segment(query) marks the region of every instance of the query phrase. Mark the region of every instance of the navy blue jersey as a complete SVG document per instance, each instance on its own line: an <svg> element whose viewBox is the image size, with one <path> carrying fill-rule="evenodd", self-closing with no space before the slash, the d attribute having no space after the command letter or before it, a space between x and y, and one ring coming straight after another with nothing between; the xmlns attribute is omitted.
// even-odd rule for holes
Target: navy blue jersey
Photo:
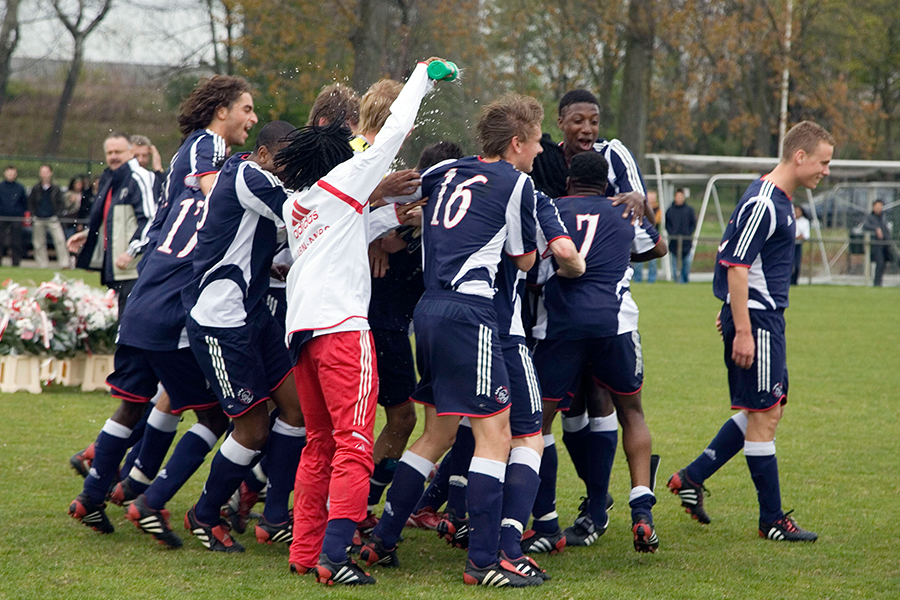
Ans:
<svg viewBox="0 0 900 600"><path fill-rule="evenodd" d="M216 173L222 166L226 158L227 145L223 137L207 129L198 129L187 137L171 160L164 188L164 200L179 197L186 186L199 190L199 180L202 176Z"/></svg>
<svg viewBox="0 0 900 600"><path fill-rule="evenodd" d="M272 260L279 246L278 233L285 228L280 216L288 194L279 180L249 159L249 152L230 157L219 173L207 199L205 216L200 226L193 264L193 279L184 291L183 298L191 317L201 326L225 328L242 327L259 310L267 310L264 299L268 289Z"/></svg>
<svg viewBox="0 0 900 600"><path fill-rule="evenodd" d="M497 293L494 297L494 304L497 315L500 336L525 336L525 329L522 316L523 306L522 300L525 288L527 274L519 269L509 257L504 256L500 264L496 280ZM541 192L535 192L536 238L537 248L542 254L548 250L550 242L557 239L570 237L566 227L553 200Z"/></svg>
<svg viewBox="0 0 900 600"><path fill-rule="evenodd" d="M727 279L728 266L743 266L749 268L748 277L749 292L748 305L750 309L770 310L785 309L788 305L788 294L795 247L795 230L794 213L791 200L781 189L765 179L759 179L749 186L731 216L718 249L714 274L713 286L716 297L730 304Z"/></svg>
<svg viewBox="0 0 900 600"><path fill-rule="evenodd" d="M505 161L487 162L478 157L468 157L455 161L445 161L424 172L420 194L429 198L423 213L423 263L426 290L450 290L490 298L494 295L494 282L502 252L514 256L527 255L535 250L534 190L530 178Z"/></svg>
<svg viewBox="0 0 900 600"><path fill-rule="evenodd" d="M586 263L586 273L575 280L553 275L544 286L544 301L547 313L546 339L578 339L614 336L637 330L638 309L631 296L629 287L632 270L630 263L631 253L645 253L655 247L660 235L645 217L638 227L622 217L621 208L613 206L609 198L598 196L573 196L557 199L556 203L563 220Z"/></svg>
<svg viewBox="0 0 900 600"><path fill-rule="evenodd" d="M180 294L193 276L192 252L197 242L197 227L204 213L205 198L200 191L188 188L170 203L171 208L160 226L159 244L147 254L141 263L140 275L130 295L119 328L118 343L146 350L164 351L187 347L188 343L184 330L186 312Z"/></svg>
<svg viewBox="0 0 900 600"><path fill-rule="evenodd" d="M384 329L394 331L407 332L413 317L413 312L424 291L421 254L419 240L414 240L414 245L389 255L389 267L384 277L372 279L372 290L368 315L369 324L372 329ZM378 344L376 339L376 349Z"/></svg>

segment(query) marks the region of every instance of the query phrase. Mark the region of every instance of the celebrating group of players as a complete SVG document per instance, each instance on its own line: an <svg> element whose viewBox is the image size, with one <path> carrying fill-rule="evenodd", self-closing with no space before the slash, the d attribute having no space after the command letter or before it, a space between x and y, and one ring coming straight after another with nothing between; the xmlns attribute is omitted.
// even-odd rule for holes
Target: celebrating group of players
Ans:
<svg viewBox="0 0 900 600"><path fill-rule="evenodd" d="M259 542L290 542L290 568L327 584L368 584L376 581L348 555L353 548L367 565L397 566L401 530L408 524L433 528L454 545L469 549L463 577L467 584L518 587L538 585L550 577L526 554L561 551L566 545L589 545L606 531L609 481L620 423L630 472L633 543L638 552L655 552L659 545L652 517L656 463L641 406L643 367L637 308L629 291L631 263L663 256L666 248L644 215L650 213L640 172L632 154L618 141L597 140L600 113L596 98L584 89L567 93L559 103L559 124L566 139L559 146L542 134L543 108L531 97L507 95L485 107L476 127L482 154L468 157L448 141L428 146L415 170L389 171L433 81L428 60L416 66L406 83L379 81L360 99L340 84L322 90L303 129L278 120L261 127L254 150L227 156L229 148L243 145L257 120L250 90L241 78L218 76L198 86L184 102L179 120L184 140L171 162L163 195L143 242L140 272L121 318L115 369L107 381L121 404L89 448L72 459L86 474L83 491L69 506L70 515L103 534L114 531L105 511L106 499L127 507L126 517L167 547L181 547L164 508L226 431L200 498L184 517L185 526L210 551L243 552L232 532L244 533L251 508L263 493L266 504L254 531ZM782 238L781 205L797 185L815 186L810 176L768 182L741 201L724 240L715 292L729 305L741 297L731 288L733 271L742 269L752 311L722 310L727 353L737 353L729 367L733 406L754 425L786 401L782 322L753 315L783 310L779 271L787 246L772 251L770 238ZM774 428L770 419L754 429L745 417L728 442L735 455L747 436L763 475L750 466L761 501L760 531L772 539L791 539L800 530L773 496ZM588 493L576 523L562 531L555 508L557 455L551 426L557 410L562 413L564 441ZM723 461L689 467L674 474L668 485L694 517L706 523L701 484ZM198 415L162 467L183 411ZM416 418L411 400L424 405L425 432L405 451ZM385 406L388 421L377 439L374 430L376 403ZM418 383L408 336L411 320L415 334ZM389 484L381 518L372 512ZM740 403L742 385L760 399ZM801 162L816 149L800 144ZM753 323L749 354L744 328ZM422 491L443 456L430 487Z"/></svg>

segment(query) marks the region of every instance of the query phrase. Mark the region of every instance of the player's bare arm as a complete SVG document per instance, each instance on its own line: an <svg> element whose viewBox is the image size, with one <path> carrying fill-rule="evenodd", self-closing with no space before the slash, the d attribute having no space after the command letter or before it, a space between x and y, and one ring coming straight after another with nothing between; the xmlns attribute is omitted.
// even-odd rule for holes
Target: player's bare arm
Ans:
<svg viewBox="0 0 900 600"><path fill-rule="evenodd" d="M732 359L741 369L748 369L752 366L755 354L755 343L753 339L748 304L749 289L748 282L748 268L740 266L730 266L727 271L730 299L730 304L735 327L735 335L732 351Z"/></svg>
<svg viewBox="0 0 900 600"><path fill-rule="evenodd" d="M556 272L557 276L568 278L577 278L584 274L586 267L584 259L570 238L557 238L550 243L549 246L559 266Z"/></svg>

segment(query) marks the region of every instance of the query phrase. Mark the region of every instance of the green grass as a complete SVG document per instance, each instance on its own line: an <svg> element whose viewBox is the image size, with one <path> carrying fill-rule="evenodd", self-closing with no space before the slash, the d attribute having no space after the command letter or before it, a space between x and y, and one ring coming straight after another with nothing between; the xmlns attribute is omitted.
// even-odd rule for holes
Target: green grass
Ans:
<svg viewBox="0 0 900 600"><path fill-rule="evenodd" d="M663 486L669 474L696 457L729 415L725 374L714 318L718 307L707 284L635 284L646 363L645 410L662 463L655 516L662 547L656 555L638 555L632 549L627 499L629 488L624 456L618 456L610 489L617 500L608 532L593 546L537 559L555 578L542 587L521 592L525 598L626 599L896 598L900 589L900 565L895 543L900 534L897 516L897 385L900 380L898 289L803 286L792 291L792 308L787 312L791 398L777 438L783 499L802 525L819 533L819 541L811 545L785 545L759 539L756 533L757 509L753 487L740 454L706 483L711 491L706 504L714 522L706 528L689 519ZM0 397L0 598L145 599L218 598L461 598L520 595L510 591L474 590L461 584L462 555L428 532L408 531L400 551L402 570L374 569L380 583L370 589L323 589L310 579L289 576L285 546L257 546L249 534L239 537L249 548L243 556L212 555L191 538L180 551L164 551L123 519L121 508L108 509L117 531L101 537L65 516L66 506L80 490L80 482L67 465L68 456L92 440L117 403L107 395L58 389L38 395L19 393ZM564 524L573 521L582 489L560 444L559 510ZM199 495L205 472L201 471L170 503L175 529L181 532L181 517Z"/></svg>

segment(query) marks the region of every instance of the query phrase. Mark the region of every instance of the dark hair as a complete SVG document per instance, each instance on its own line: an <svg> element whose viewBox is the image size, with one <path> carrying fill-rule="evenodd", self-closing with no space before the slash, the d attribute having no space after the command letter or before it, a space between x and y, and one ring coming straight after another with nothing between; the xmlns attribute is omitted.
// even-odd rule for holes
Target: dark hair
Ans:
<svg viewBox="0 0 900 600"><path fill-rule="evenodd" d="M477 135L482 144L482 151L486 157L501 157L506 151L513 138L518 137L521 142L525 142L527 137L535 127L539 129L543 118L543 109L539 102L532 97L515 94L509 94L489 104L483 111L476 126Z"/></svg>
<svg viewBox="0 0 900 600"><path fill-rule="evenodd" d="M288 136L297 129L293 125L285 121L278 120L269 123L262 127L257 137L254 148L254 152L258 151L261 147L265 146L271 151L273 147L281 142L286 143L290 141Z"/></svg>
<svg viewBox="0 0 900 600"><path fill-rule="evenodd" d="M53 170L52 166L48 163L43 163L39 165L39 169L45 167L47 167L52 173L53 171Z"/></svg>
<svg viewBox="0 0 900 600"><path fill-rule="evenodd" d="M8 169L17 170L17 168L15 165L9 164L3 169L6 170L10 170Z"/></svg>
<svg viewBox="0 0 900 600"><path fill-rule="evenodd" d="M349 144L353 134L342 119L325 126L308 125L290 134L290 143L275 155L275 166L283 169L283 179L287 187L296 190L308 188L339 164L353 157L353 151Z"/></svg>
<svg viewBox="0 0 900 600"><path fill-rule="evenodd" d="M335 83L322 89L315 100L308 117L307 125L318 125L319 119L324 119L329 123L341 118L355 125L360 121L360 101L354 90L343 84Z"/></svg>
<svg viewBox="0 0 900 600"><path fill-rule="evenodd" d="M208 126L212 121L218 108L223 106L227 108L240 98L243 93L250 93L251 89L247 81L240 77L221 75L216 75L196 86L180 106L180 113L178 117L179 129L183 136L182 141L194 131Z"/></svg>
<svg viewBox="0 0 900 600"><path fill-rule="evenodd" d="M602 193L607 187L609 166L603 155L597 152L589 151L579 153L574 156L571 162L568 176L570 181L579 183L583 185L598 187Z"/></svg>
<svg viewBox="0 0 900 600"><path fill-rule="evenodd" d="M463 154L462 150L458 145L453 142L444 140L430 145L423 149L418 160L417 169L423 171L445 160L462 158Z"/></svg>
<svg viewBox="0 0 900 600"><path fill-rule="evenodd" d="M677 193L685 194L685 189L683 188L677 188L674 192L674 194L679 194Z"/></svg>
<svg viewBox="0 0 900 600"><path fill-rule="evenodd" d="M67 190L72 191L74 186L76 182L82 182L82 189L84 189L84 180L82 175L76 175L70 179Z"/></svg>
<svg viewBox="0 0 900 600"><path fill-rule="evenodd" d="M587 103L599 106L599 103L596 97L589 91L582 89L575 89L577 90L572 90L563 95L559 102L558 115L562 116L565 108L572 104L581 103Z"/></svg>

